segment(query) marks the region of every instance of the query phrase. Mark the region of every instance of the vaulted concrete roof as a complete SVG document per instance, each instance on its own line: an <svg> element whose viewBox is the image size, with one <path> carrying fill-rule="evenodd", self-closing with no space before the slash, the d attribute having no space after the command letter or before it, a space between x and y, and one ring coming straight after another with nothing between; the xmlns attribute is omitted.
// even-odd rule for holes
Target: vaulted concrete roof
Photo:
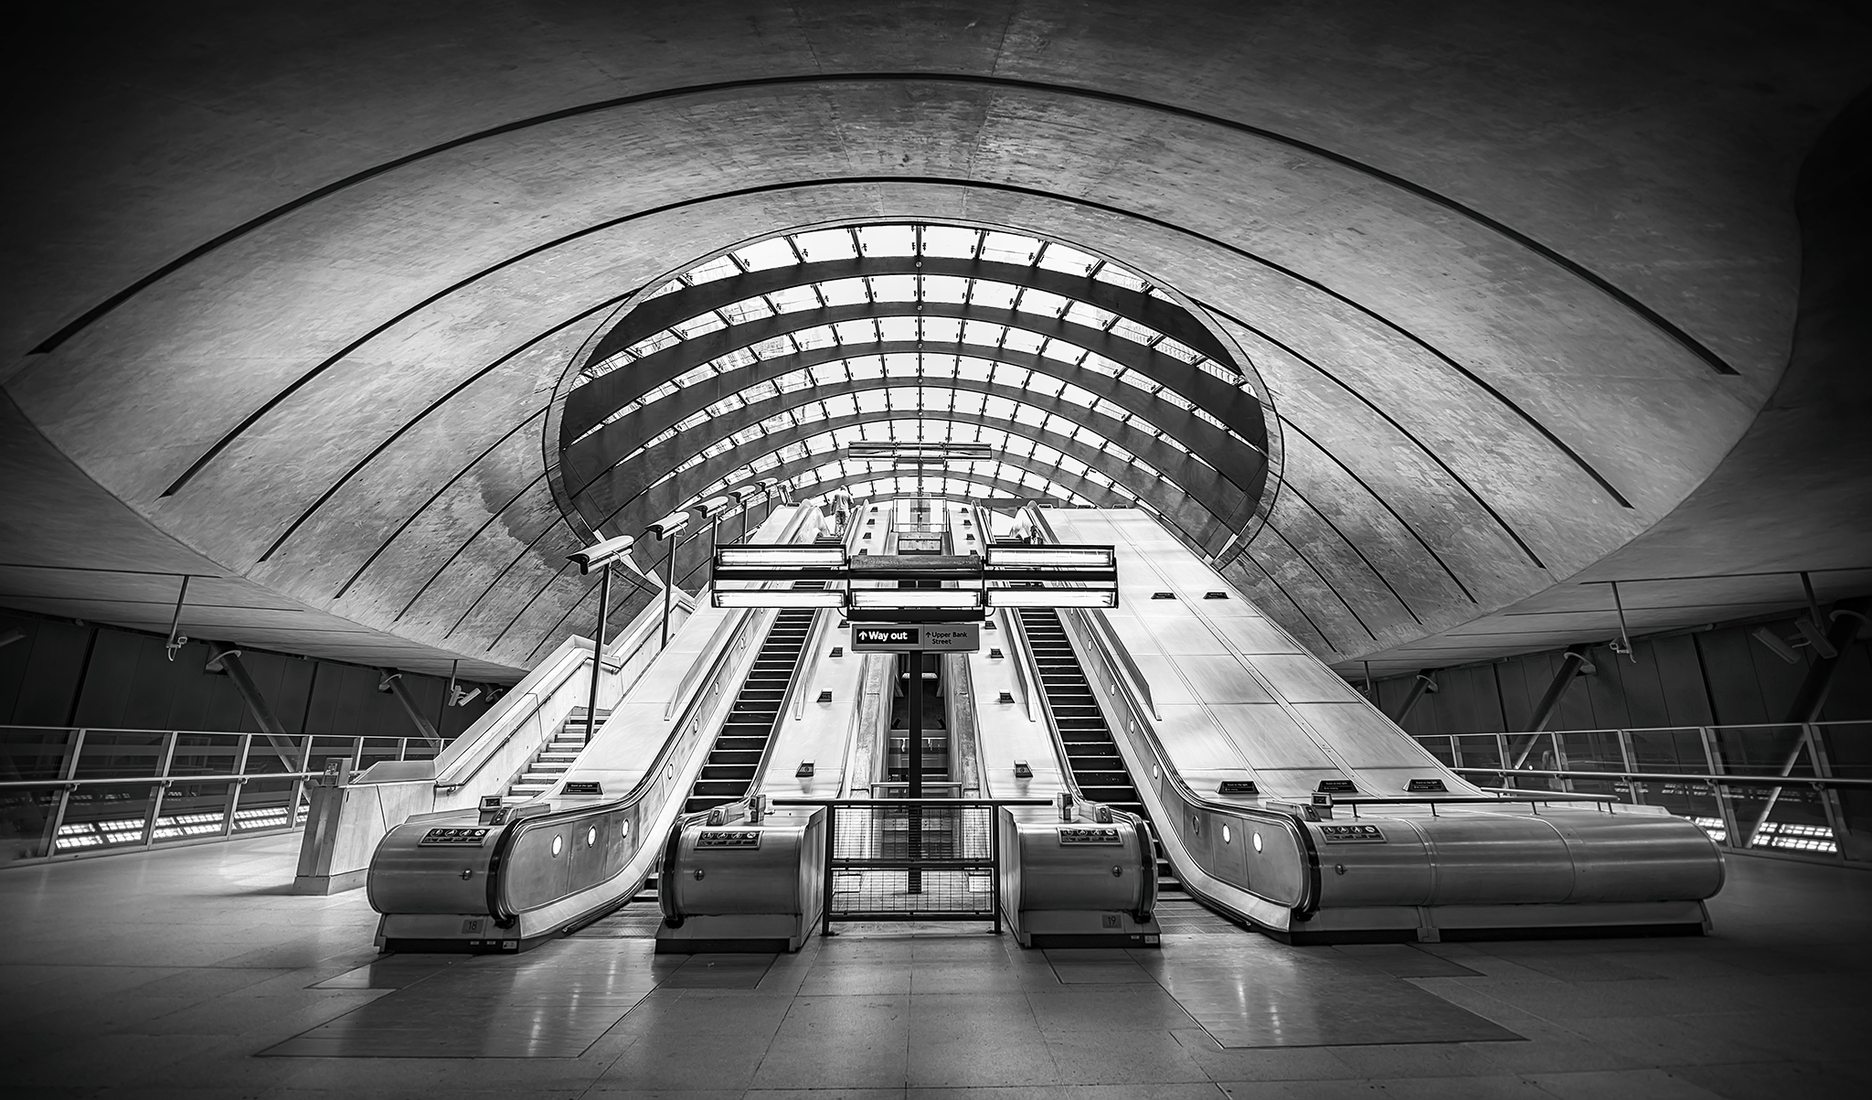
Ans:
<svg viewBox="0 0 1872 1100"><path fill-rule="evenodd" d="M1254 501L1189 485L1186 531L1306 643L1343 668L1416 668L1611 636L1614 579L1637 631L1703 622L1800 602L1795 570L1812 569L1823 598L1872 589L1872 481L1862 440L1867 398L1863 255L1851 105L1872 79L1867 16L1832 4L1275 4L961 0L905 6L853 2L516 5L486 2L145 9L30 28L44 64L12 115L0 418L0 604L101 621L162 626L182 572L213 598L183 613L192 633L378 663L508 678L596 603L589 583L563 564L592 523L564 493L554 395L636 302L693 263L745 242L812 225L898 220L996 226L1081 245L1181 294L1254 373L1274 474ZM683 450L682 436L648 450L614 476L647 485ZM623 420L589 457L602 467L646 442Z"/></svg>

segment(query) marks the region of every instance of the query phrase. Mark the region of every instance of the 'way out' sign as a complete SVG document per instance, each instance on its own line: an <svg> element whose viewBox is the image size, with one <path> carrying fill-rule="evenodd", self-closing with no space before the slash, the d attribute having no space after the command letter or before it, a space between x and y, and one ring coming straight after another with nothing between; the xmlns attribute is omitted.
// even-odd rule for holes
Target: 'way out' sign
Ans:
<svg viewBox="0 0 1872 1100"><path fill-rule="evenodd" d="M977 623L928 623L924 624L886 624L882 625L854 624L852 651L857 652L937 651L946 652L974 652L980 649L980 629Z"/></svg>

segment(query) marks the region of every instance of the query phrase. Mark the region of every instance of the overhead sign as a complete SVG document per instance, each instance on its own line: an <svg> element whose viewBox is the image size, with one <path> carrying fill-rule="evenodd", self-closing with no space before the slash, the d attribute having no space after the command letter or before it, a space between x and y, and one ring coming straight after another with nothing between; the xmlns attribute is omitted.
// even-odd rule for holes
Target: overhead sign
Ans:
<svg viewBox="0 0 1872 1100"><path fill-rule="evenodd" d="M977 623L925 623L921 624L853 624L853 652L935 651L940 652L975 652L980 650L980 629Z"/></svg>

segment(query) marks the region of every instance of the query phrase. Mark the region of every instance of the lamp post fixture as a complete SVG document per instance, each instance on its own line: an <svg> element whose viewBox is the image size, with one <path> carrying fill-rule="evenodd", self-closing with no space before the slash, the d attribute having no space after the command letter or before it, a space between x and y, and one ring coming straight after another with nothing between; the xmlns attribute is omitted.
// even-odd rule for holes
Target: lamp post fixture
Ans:
<svg viewBox="0 0 1872 1100"><path fill-rule="evenodd" d="M612 574L610 565L629 551L636 541L632 536L621 536L595 544L569 556L568 559L580 567L581 574L588 575L594 569L601 570L600 594L598 622L593 641L593 659L589 681L586 738L587 745L594 738L597 726L597 701L600 677L602 672Z"/></svg>
<svg viewBox="0 0 1872 1100"><path fill-rule="evenodd" d="M667 648L669 637L669 623L672 610L673 586L673 566L677 543L674 538L689 525L688 512L675 512L648 526L647 533L668 543L665 565L664 586L660 650Z"/></svg>

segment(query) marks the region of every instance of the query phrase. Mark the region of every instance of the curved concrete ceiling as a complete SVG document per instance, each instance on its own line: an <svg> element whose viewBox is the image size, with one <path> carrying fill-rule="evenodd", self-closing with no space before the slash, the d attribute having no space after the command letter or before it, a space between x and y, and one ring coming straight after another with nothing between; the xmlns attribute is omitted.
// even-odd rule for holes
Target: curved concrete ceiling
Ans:
<svg viewBox="0 0 1872 1100"><path fill-rule="evenodd" d="M1191 3L1158 9L1103 0L954 0L902 8L857 2L514 5L491 2L129 11L107 28L65 22L34 29L41 57L86 57L89 79L39 79L12 124L19 170L9 178L7 293L0 603L140 627L165 622L177 572L214 577L221 607L197 628L280 649L508 677L596 599L563 558L585 536L555 500L548 410L557 384L631 297L697 257L778 231L836 221L912 219L998 225L1085 245L1185 293L1252 361L1273 412L1283 475L1268 521L1225 570L1303 640L1340 666L1420 667L1610 635L1609 579L1657 586L1629 601L1636 630L1702 622L1800 599L1787 569L1814 569L1824 597L1872 586L1868 546L1867 470L1834 444L1865 400L1860 329L1803 356L1797 173L1825 129L1872 78L1866 17L1828 4L1450 5Z"/></svg>

